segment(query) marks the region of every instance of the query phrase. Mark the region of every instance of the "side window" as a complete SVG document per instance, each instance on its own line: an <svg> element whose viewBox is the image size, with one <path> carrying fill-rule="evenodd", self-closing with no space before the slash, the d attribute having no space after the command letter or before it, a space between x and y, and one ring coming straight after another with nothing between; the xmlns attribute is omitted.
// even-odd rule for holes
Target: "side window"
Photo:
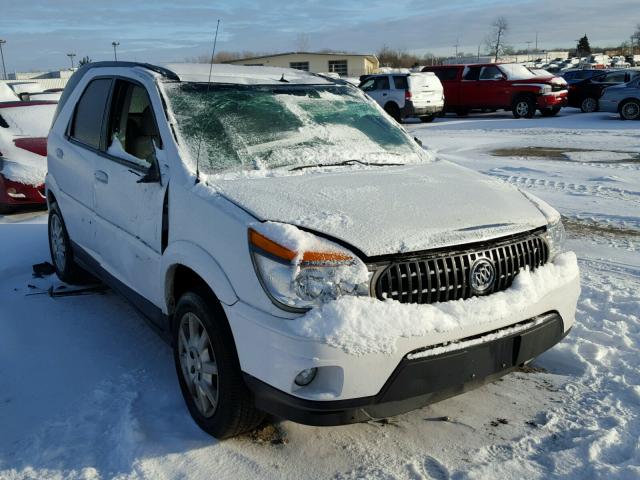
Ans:
<svg viewBox="0 0 640 480"><path fill-rule="evenodd" d="M432 70L442 83L442 81L452 81L456 80L458 70L455 68L440 68L442 69Z"/></svg>
<svg viewBox="0 0 640 480"><path fill-rule="evenodd" d="M395 88L396 89L407 90L408 88L408 77L406 76L393 76L393 80Z"/></svg>
<svg viewBox="0 0 640 480"><path fill-rule="evenodd" d="M623 70L619 72L614 72L609 74L605 76L602 80L603 83L623 83L625 82L626 74Z"/></svg>
<svg viewBox="0 0 640 480"><path fill-rule="evenodd" d="M70 136L74 139L88 146L98 149L100 145L103 121L105 114L107 100L110 90L112 79L97 79L90 82L86 88L77 104L70 132Z"/></svg>
<svg viewBox="0 0 640 480"><path fill-rule="evenodd" d="M108 131L107 153L122 159L138 164L143 167L149 167L153 162L155 155L155 148L161 148L160 137L148 94L143 87L124 80L117 80L114 92Z"/></svg>
<svg viewBox="0 0 640 480"><path fill-rule="evenodd" d="M375 79L374 78L370 78L360 85L360 88L364 91L372 91L374 88L375 83Z"/></svg>
<svg viewBox="0 0 640 480"><path fill-rule="evenodd" d="M375 80L374 90L389 90L390 88L389 76L382 76L380 77L376 77Z"/></svg>
<svg viewBox="0 0 640 480"><path fill-rule="evenodd" d="M478 66L474 66L472 67L467 67L463 77L463 80L472 81L478 80L479 78L482 67Z"/></svg>
<svg viewBox="0 0 640 480"><path fill-rule="evenodd" d="M495 66L489 66L487 67L483 67L481 71L479 79L482 80L495 80L503 78L502 72Z"/></svg>

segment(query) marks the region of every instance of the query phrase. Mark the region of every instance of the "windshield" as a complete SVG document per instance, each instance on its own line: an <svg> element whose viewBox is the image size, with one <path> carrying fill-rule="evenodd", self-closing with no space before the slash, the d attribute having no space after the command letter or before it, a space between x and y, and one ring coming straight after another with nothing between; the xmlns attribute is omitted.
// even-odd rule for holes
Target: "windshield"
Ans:
<svg viewBox="0 0 640 480"><path fill-rule="evenodd" d="M536 77L536 76L533 72L523 65L519 64L502 64L498 66L507 76L508 80L523 80Z"/></svg>
<svg viewBox="0 0 640 480"><path fill-rule="evenodd" d="M192 163L199 156L199 167L202 172L211 174L237 170L261 170L288 167L334 163L357 160L368 163L416 163L430 158L400 127L387 119L361 92L348 86L288 85L251 86L239 85L211 85L208 92L206 83L163 83L179 135Z"/></svg>

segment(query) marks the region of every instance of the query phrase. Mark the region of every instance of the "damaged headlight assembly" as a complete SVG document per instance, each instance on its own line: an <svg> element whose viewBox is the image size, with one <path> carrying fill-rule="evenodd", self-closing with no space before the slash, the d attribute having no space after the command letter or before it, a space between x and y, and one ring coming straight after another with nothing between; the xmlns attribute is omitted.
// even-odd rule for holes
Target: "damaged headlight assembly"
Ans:
<svg viewBox="0 0 640 480"><path fill-rule="evenodd" d="M564 226L561 219L558 218L554 221L549 223L547 227L546 238L549 248L549 259L552 260L559 254L565 251L565 245L566 235Z"/></svg>
<svg viewBox="0 0 640 480"><path fill-rule="evenodd" d="M314 248L302 252L288 248L273 240L266 235L250 228L249 233L249 244L255 271L265 291L275 305L285 310L297 312L303 312L344 295L369 296L369 272L361 260L347 250L319 237L315 237Z"/></svg>

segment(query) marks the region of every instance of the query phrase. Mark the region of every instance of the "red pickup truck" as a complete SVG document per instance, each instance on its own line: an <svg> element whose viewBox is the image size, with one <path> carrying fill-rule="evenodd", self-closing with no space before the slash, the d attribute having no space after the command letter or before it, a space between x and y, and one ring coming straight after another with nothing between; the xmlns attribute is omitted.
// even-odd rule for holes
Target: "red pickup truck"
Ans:
<svg viewBox="0 0 640 480"><path fill-rule="evenodd" d="M446 65L425 67L423 71L434 72L439 78L444 87L445 103L445 111L450 111L462 116L475 109L482 110L489 109L493 110L502 109L512 111L515 118L532 118L538 109L543 116L552 116L558 113L562 107L567 105L568 93L566 81L560 77L537 75L521 64L474 64L470 65Z"/></svg>

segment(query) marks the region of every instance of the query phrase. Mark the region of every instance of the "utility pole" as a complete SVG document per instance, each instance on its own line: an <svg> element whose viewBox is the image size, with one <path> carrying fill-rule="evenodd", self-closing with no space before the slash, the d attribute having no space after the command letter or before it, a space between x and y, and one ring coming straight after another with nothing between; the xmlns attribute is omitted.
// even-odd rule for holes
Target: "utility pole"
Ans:
<svg viewBox="0 0 640 480"><path fill-rule="evenodd" d="M458 50L459 44L459 40L457 37L456 42L455 46L454 44L455 50L455 57L457 60L458 56Z"/></svg>
<svg viewBox="0 0 640 480"><path fill-rule="evenodd" d="M529 56L530 50L530 45L534 42L528 41L524 43L528 44L527 45L527 49L526 51L527 57L527 61L530 61L530 54Z"/></svg>
<svg viewBox="0 0 640 480"><path fill-rule="evenodd" d="M479 45L478 44L477 55L477 62L480 63L480 50L481 46Z"/></svg>
<svg viewBox="0 0 640 480"><path fill-rule="evenodd" d="M120 44L120 43L115 41L111 43L113 44L112 45L114 50L114 60L117 61L117 48Z"/></svg>
<svg viewBox="0 0 640 480"><path fill-rule="evenodd" d="M3 79L6 80L7 80L6 68L5 65L3 53L2 49L2 45L8 42L5 41L7 40L1 39L0 40L0 57L2 62L3 74Z"/></svg>
<svg viewBox="0 0 640 480"><path fill-rule="evenodd" d="M74 67L74 62L73 58L77 55L74 53L69 53L66 55L70 58L71 62L71 68L73 71Z"/></svg>

